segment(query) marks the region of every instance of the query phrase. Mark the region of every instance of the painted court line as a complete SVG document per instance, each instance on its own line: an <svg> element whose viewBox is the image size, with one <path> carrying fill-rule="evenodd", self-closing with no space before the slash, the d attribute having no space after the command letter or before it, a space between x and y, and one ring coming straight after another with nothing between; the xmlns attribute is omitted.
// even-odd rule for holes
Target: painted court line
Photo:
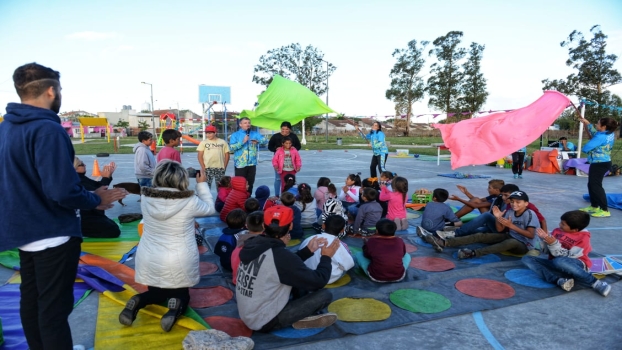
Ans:
<svg viewBox="0 0 622 350"><path fill-rule="evenodd" d="M490 331L486 325L481 312L474 312L472 314L476 324L478 328L482 334L485 338L495 350L504 350L504 347L498 342L494 336Z"/></svg>
<svg viewBox="0 0 622 350"><path fill-rule="evenodd" d="M617 226L619 227L602 227L596 228L590 227L589 226L588 231L601 230L618 230L622 229L622 226Z"/></svg>

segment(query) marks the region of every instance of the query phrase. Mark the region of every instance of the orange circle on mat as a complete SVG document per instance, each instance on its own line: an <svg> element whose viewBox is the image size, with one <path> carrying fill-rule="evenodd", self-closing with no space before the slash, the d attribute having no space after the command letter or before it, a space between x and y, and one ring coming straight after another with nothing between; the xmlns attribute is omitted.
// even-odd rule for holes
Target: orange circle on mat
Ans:
<svg viewBox="0 0 622 350"><path fill-rule="evenodd" d="M233 291L221 286L217 286L215 287L190 288L190 301L189 306L195 308L204 308L218 306L223 304L227 302L232 299L233 295Z"/></svg>
<svg viewBox="0 0 622 350"><path fill-rule="evenodd" d="M204 318L204 319L208 324L211 328L222 331L233 337L241 336L246 337L251 337L253 331L247 327L241 319L234 318L221 316L212 316Z"/></svg>
<svg viewBox="0 0 622 350"><path fill-rule="evenodd" d="M204 254L204 253L208 252L208 248L207 247L202 245L203 246L198 246L198 250L200 255Z"/></svg>
<svg viewBox="0 0 622 350"><path fill-rule="evenodd" d="M417 247L411 244L407 243L405 243L406 252L409 253L411 253L417 251Z"/></svg>
<svg viewBox="0 0 622 350"><path fill-rule="evenodd" d="M218 267L216 264L208 262L199 262L199 267L200 275L203 276L211 274L217 271L218 271Z"/></svg>
<svg viewBox="0 0 622 350"><path fill-rule="evenodd" d="M512 287L505 283L497 281L485 279L474 278L472 279L465 279L458 281L455 285L457 290L467 295L479 298L486 299L499 300L511 298L515 295L515 291Z"/></svg>
<svg viewBox="0 0 622 350"><path fill-rule="evenodd" d="M455 264L448 260L440 258L432 257L413 257L410 263L410 267L416 268L425 271L436 272L447 271L455 268Z"/></svg>

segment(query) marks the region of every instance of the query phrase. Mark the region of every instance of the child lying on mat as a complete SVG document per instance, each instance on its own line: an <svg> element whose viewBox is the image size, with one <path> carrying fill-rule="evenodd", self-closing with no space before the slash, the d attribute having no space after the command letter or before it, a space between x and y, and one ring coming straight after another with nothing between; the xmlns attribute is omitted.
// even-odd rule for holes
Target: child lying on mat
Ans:
<svg viewBox="0 0 622 350"><path fill-rule="evenodd" d="M398 282L403 280L411 260L411 256L406 252L406 248L402 239L394 235L398 227L395 222L388 219L380 219L376 225L376 230L378 235L365 240L363 251L355 253L355 258L360 268L375 282Z"/></svg>
<svg viewBox="0 0 622 350"><path fill-rule="evenodd" d="M322 233L309 237L301 243L299 250L304 249L314 237L324 238L327 240L327 244L331 244L333 240L337 239L344 235L344 233L346 222L344 218L338 215L330 215L322 225ZM341 245L331 260L332 262L332 269L331 276L328 282L329 284L335 282L340 278L350 269L354 266L354 261L345 243L341 242ZM309 268L315 270L320 262L321 256L320 250L316 250L313 256L304 261L305 265Z"/></svg>
<svg viewBox="0 0 622 350"><path fill-rule="evenodd" d="M612 287L605 282L596 279L589 271L592 264L588 256L591 250L590 233L584 230L590 223L590 214L578 210L563 213L558 228L554 229L550 234L541 229L535 230L539 237L549 246L549 259L544 259L532 256L525 256L521 259L525 265L546 281L557 285L565 291L569 291L573 288L575 280L580 284L593 289L603 296L607 297Z"/></svg>

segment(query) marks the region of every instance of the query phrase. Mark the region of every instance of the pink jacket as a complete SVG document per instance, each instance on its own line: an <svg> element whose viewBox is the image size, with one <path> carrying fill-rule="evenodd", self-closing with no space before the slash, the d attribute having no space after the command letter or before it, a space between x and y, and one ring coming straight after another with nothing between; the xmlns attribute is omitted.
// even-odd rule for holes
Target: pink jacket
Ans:
<svg viewBox="0 0 622 350"><path fill-rule="evenodd" d="M281 174L283 170L284 161L285 153L283 147L278 148L273 157L272 162L273 167L278 168L277 173ZM300 169L302 165L301 159L299 153L295 148L292 147L289 149L293 164L295 169Z"/></svg>
<svg viewBox="0 0 622 350"><path fill-rule="evenodd" d="M388 210L386 218L390 220L396 219L405 219L407 216L403 194L399 192L392 192L387 189L386 186L381 186L381 192L379 198L382 201L388 201Z"/></svg>

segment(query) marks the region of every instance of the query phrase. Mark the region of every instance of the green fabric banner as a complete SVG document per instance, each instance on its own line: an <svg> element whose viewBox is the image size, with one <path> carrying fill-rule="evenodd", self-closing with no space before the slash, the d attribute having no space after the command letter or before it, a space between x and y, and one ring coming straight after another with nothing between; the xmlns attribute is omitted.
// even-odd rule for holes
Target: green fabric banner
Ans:
<svg viewBox="0 0 622 350"><path fill-rule="evenodd" d="M248 110L243 110L238 118L246 117L250 118L253 126L257 126L275 131L280 130L280 126L283 121L288 121L293 125L297 123L306 117L319 115L327 113L337 113L329 107L309 89L298 83L284 78L279 75L275 75L271 83L266 90L258 98L258 106L254 111Z"/></svg>

